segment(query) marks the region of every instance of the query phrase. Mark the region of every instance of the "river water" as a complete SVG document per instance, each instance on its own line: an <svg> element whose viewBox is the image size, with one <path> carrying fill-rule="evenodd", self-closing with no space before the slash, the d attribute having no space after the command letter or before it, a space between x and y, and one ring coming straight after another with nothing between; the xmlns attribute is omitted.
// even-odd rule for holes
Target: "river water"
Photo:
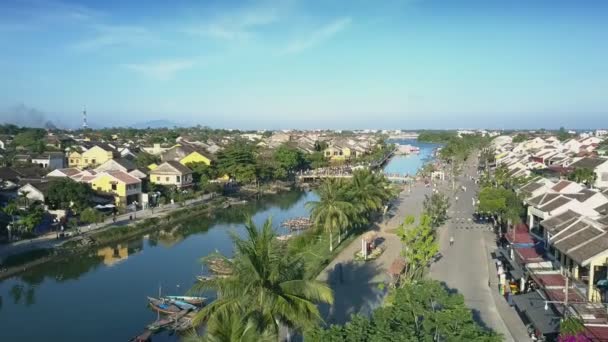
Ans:
<svg viewBox="0 0 608 342"><path fill-rule="evenodd" d="M43 341L79 342L84 341L125 341L141 332L145 325L156 319L156 314L147 307L146 296L156 296L161 286L163 294L183 294L193 285L196 275L203 274L199 259L215 251L231 254L233 248L229 233L244 234L244 218L248 215L260 226L266 218L271 217L278 232L283 234L288 232L279 227L281 222L289 218L309 215L304 203L317 199L316 193L295 191L272 196L241 206L219 211L214 219L194 218L184 224L129 241L104 247L66 261L51 262L29 270L15 277L0 281L0 342ZM391 173L412 174L430 157L436 145L418 143L414 141L398 141L422 147L419 155L394 157L386 167L386 171ZM153 342L177 341L178 337L166 333L153 336Z"/></svg>
<svg viewBox="0 0 608 342"><path fill-rule="evenodd" d="M413 140L405 139L407 140L390 140L388 142L403 145L410 145L419 147L421 151L417 154L403 155L397 155L392 158L384 168L384 172L391 174L402 174L415 175L416 173L422 166L433 158L433 151L441 145L430 143L424 143Z"/></svg>

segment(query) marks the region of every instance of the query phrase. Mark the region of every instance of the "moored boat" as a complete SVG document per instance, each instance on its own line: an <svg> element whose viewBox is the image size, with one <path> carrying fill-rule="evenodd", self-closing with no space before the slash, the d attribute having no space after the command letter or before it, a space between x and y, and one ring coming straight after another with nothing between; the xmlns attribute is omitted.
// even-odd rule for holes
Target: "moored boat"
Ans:
<svg viewBox="0 0 608 342"><path fill-rule="evenodd" d="M172 303L165 301L156 298L148 297L149 305L154 309L162 313L171 314L179 313L179 312L183 310L178 306Z"/></svg>
<svg viewBox="0 0 608 342"><path fill-rule="evenodd" d="M206 300L206 298L205 297L187 296L165 296L165 298L173 300L177 300L188 303L189 304L197 306L203 306Z"/></svg>

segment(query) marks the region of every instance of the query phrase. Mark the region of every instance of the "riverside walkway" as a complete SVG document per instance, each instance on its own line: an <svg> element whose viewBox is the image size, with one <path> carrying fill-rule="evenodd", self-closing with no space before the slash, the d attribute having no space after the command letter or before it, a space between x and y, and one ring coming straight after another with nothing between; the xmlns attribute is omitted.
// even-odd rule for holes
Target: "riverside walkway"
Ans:
<svg viewBox="0 0 608 342"><path fill-rule="evenodd" d="M177 209L194 206L205 202L213 197L210 193L195 199L187 200L182 207L178 203L165 205L154 209L143 209L136 211L130 212L116 216L115 223L111 216L100 223L80 226L79 229L81 233L79 236L85 235L92 232L140 222L148 218L162 217L172 212ZM31 250L47 248L54 248L71 239L57 239L57 232L50 232L35 238L17 241L8 244L0 245L0 262L9 256L23 253ZM133 215L133 219L129 218Z"/></svg>

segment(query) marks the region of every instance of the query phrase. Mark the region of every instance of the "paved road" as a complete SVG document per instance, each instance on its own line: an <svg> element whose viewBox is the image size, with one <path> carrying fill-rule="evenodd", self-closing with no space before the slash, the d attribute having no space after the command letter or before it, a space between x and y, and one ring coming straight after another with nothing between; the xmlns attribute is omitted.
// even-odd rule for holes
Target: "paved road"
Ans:
<svg viewBox="0 0 608 342"><path fill-rule="evenodd" d="M525 327L515 312L498 294L495 288L489 286L488 281L495 281L493 265L489 259L489 251L494 249L494 233L490 231L489 226L472 222L472 216L474 209L472 198L476 195L477 187L467 176L475 174L474 162L472 159L463 172L463 176L459 177L459 184L466 186L466 191L459 190L453 195L450 211L450 219L439 231L440 252L443 257L431 266L430 277L444 282L448 288L462 294L468 307L472 309L475 319L482 325L504 335L506 341L525 341L530 340L525 333ZM449 238L454 237L454 245L450 247Z"/></svg>

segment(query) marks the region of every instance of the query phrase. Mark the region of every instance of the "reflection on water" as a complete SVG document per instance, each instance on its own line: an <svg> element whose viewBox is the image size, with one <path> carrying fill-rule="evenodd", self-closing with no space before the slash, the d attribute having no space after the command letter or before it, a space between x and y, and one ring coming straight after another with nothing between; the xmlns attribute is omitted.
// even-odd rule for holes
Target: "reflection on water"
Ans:
<svg viewBox="0 0 608 342"><path fill-rule="evenodd" d="M105 246L65 259L52 261L0 282L0 341L124 341L137 334L146 324L156 320L156 315L147 308L146 296L158 294L159 284L165 294L182 294L192 285L196 275L201 274L200 258L216 250L226 254L232 254L232 244L228 233L242 234L244 218L250 215L256 224L261 224L268 216L272 216L276 230L282 234L287 232L279 226L282 221L292 217L308 215L304 203L316 199L315 193L294 191L269 197L227 209L213 212L211 217L197 216L142 237ZM154 337L154 342L176 341L178 337L162 334Z"/></svg>

